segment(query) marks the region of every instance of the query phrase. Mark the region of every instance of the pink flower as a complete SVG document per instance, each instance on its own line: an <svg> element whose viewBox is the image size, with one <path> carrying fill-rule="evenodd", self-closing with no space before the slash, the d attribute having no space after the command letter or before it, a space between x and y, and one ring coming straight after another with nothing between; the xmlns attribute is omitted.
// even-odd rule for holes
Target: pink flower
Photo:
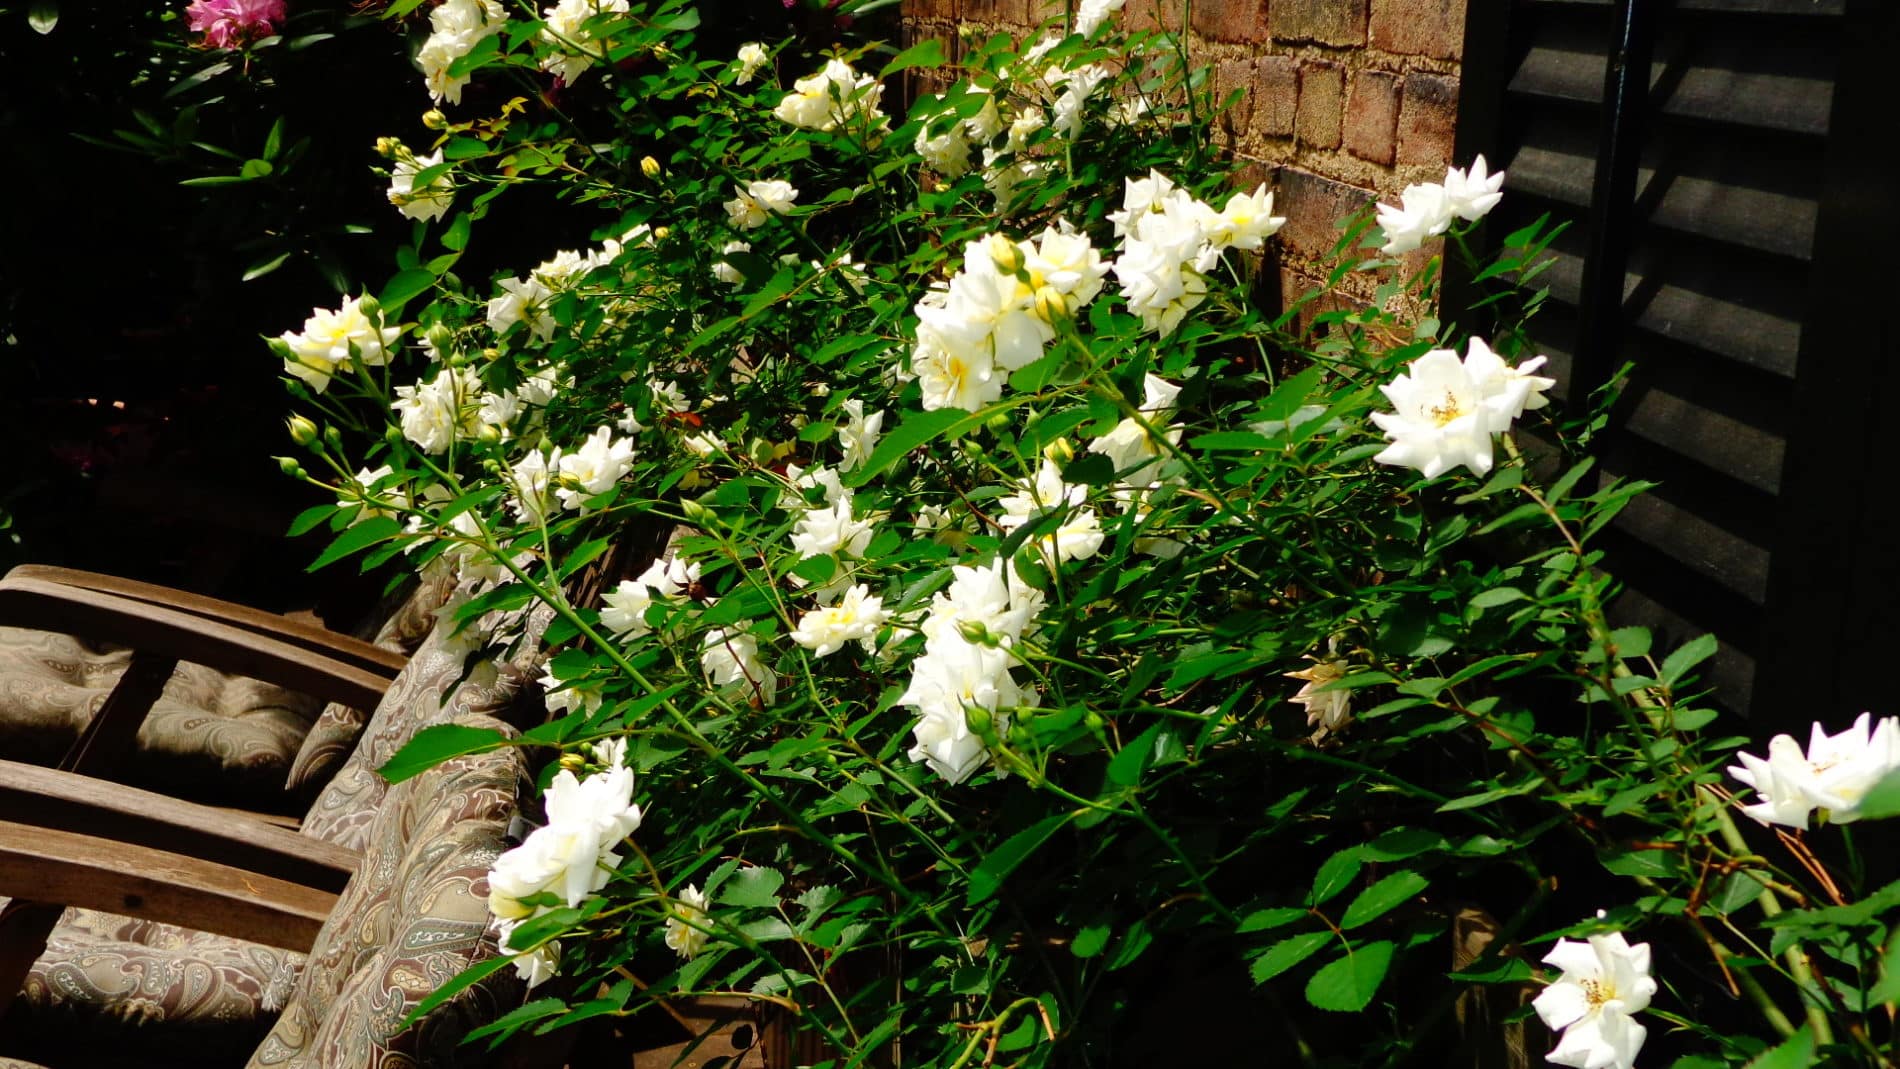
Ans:
<svg viewBox="0 0 1900 1069"><path fill-rule="evenodd" d="M285 0L194 0L186 9L189 29L206 34L202 42L211 48L228 49L238 47L247 40L269 35L285 16Z"/></svg>

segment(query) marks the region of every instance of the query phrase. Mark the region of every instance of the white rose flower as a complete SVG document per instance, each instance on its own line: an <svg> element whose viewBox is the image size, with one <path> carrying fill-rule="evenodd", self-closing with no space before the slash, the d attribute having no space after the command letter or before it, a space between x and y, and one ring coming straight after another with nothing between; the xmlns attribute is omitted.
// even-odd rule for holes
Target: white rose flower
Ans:
<svg viewBox="0 0 1900 1069"><path fill-rule="evenodd" d="M770 214L786 214L793 207L799 191L787 182L780 180L753 181L738 189L738 196L723 204L732 226L741 229L754 229L765 224Z"/></svg>
<svg viewBox="0 0 1900 1069"><path fill-rule="evenodd" d="M915 660L910 684L896 704L913 706L921 717L913 728L914 744L906 756L924 763L951 784L961 783L990 761L983 739L969 726L968 713L973 708L987 713L997 735L1008 733L1008 709L1034 703L1034 692L1024 692L1009 675L1009 654L1002 649L978 645L949 635L930 641L926 653Z"/></svg>
<svg viewBox="0 0 1900 1069"><path fill-rule="evenodd" d="M1062 510L1064 518L1056 529L1038 536L1034 541L1046 559L1058 564L1094 556L1105 538L1096 513L1086 508L1087 486L1066 484L1053 460L1044 458L1034 478L1011 494L998 498L998 504L1005 512L996 522L1006 531L1012 531L1052 510Z"/></svg>
<svg viewBox="0 0 1900 1069"><path fill-rule="evenodd" d="M508 279L501 282L502 295L491 299L486 305L486 317L489 327L498 335L504 335L516 322L526 322L533 334L543 341L550 340L557 324L545 309L546 302L553 296L553 291L539 279L531 275L528 279Z"/></svg>
<svg viewBox="0 0 1900 1069"><path fill-rule="evenodd" d="M517 519L523 522L538 523L545 519L547 512L547 498L553 471L558 469L560 457L558 448L550 457L536 449L530 451L510 469L509 478L510 493L509 504Z"/></svg>
<svg viewBox="0 0 1900 1069"><path fill-rule="evenodd" d="M664 938L665 944L685 959L690 959L703 949L709 939L707 928L709 921L708 913L709 899L696 885L689 885L680 891L671 905L666 919Z"/></svg>
<svg viewBox="0 0 1900 1069"><path fill-rule="evenodd" d="M514 969L530 990L557 974L561 947L559 940L548 940L536 948L512 954ZM503 920L499 927L498 936L500 944L506 948L514 930L519 926L519 920Z"/></svg>
<svg viewBox="0 0 1900 1069"><path fill-rule="evenodd" d="M314 308L301 332L288 332L280 337L292 355L286 362L286 372L306 382L316 392L323 392L334 374L358 366L380 366L388 362L390 349L400 335L400 327L382 327L380 314L373 319L361 310L362 297L346 299L335 311Z"/></svg>
<svg viewBox="0 0 1900 1069"><path fill-rule="evenodd" d="M574 84L583 73L605 55L605 50L584 26L588 21L602 14L626 14L629 10L629 0L558 0L557 4L544 10L544 27L539 38L556 49L541 59L542 68L554 74L568 85Z"/></svg>
<svg viewBox="0 0 1900 1069"><path fill-rule="evenodd" d="M848 421L838 429L839 441L843 454L838 466L841 470L848 471L860 466L866 461L874 450L879 439L885 414L882 410L866 415L862 400L851 398L842 403Z"/></svg>
<svg viewBox="0 0 1900 1069"><path fill-rule="evenodd" d="M759 70L769 62L769 55L761 44L749 41L738 49L737 56L740 66L734 77L735 83L742 85L749 83Z"/></svg>
<svg viewBox="0 0 1900 1069"><path fill-rule="evenodd" d="M578 449L561 457L559 463L561 482L555 492L565 509L585 511L587 501L609 490L633 468L634 442L628 438L613 439L613 428L601 426Z"/></svg>
<svg viewBox="0 0 1900 1069"><path fill-rule="evenodd" d="M1346 689L1322 689L1346 675L1347 661L1342 658L1329 656L1302 670L1284 673L1287 677L1303 680L1303 686L1289 701L1302 705L1306 709L1308 726L1315 729L1310 739L1318 743L1330 734L1336 734L1352 721L1350 707L1351 691Z"/></svg>
<svg viewBox="0 0 1900 1069"><path fill-rule="evenodd" d="M1381 251L1388 255L1397 255L1418 249L1426 239L1443 234L1455 217L1453 208L1447 199L1444 187L1434 183L1407 185L1401 195L1401 206L1396 208L1382 203L1377 206L1377 222L1386 239Z"/></svg>
<svg viewBox="0 0 1900 1069"><path fill-rule="evenodd" d="M454 191L446 173L437 175L418 190L414 184L419 172L444 163L442 151L438 149L434 153L420 157L405 153L396 162L392 170L387 199L406 217L419 220L439 220L451 207Z"/></svg>
<svg viewBox="0 0 1900 1069"><path fill-rule="evenodd" d="M1446 206L1456 216L1468 221L1476 221L1489 212L1502 198L1501 188L1506 172L1487 176L1487 165L1482 155L1477 155L1468 172L1449 167L1443 186Z"/></svg>
<svg viewBox="0 0 1900 1069"><path fill-rule="evenodd" d="M1074 31L1084 36L1091 36L1099 26L1124 6L1126 0L1083 0L1076 11Z"/></svg>
<svg viewBox="0 0 1900 1069"><path fill-rule="evenodd" d="M853 501L849 496L825 507L805 510L795 524L790 539L801 558L839 554L861 558L874 533L874 525L868 520L857 520L852 517Z"/></svg>
<svg viewBox="0 0 1900 1069"><path fill-rule="evenodd" d="M712 273L717 280L736 286L746 281L743 272L726 261L722 260L715 263L712 268ZM725 244L721 251L724 256L737 252L750 252L752 248L751 244L741 241L732 241Z"/></svg>
<svg viewBox="0 0 1900 1069"><path fill-rule="evenodd" d="M425 83L432 98L438 102L460 103L462 89L469 80L469 75L451 76L450 69L455 61L469 54L483 38L499 31L506 24L506 13L498 0L445 0L430 11L431 32L418 53L417 62L425 76Z"/></svg>
<svg viewBox="0 0 1900 1069"><path fill-rule="evenodd" d="M710 682L721 688L739 692L748 699L755 699L760 706L771 706L776 693L777 677L759 657L756 638L749 633L715 629L705 635L701 656L702 669Z"/></svg>
<svg viewBox="0 0 1900 1069"><path fill-rule="evenodd" d="M1555 1049L1545 1057L1549 1062L1586 1069L1631 1069L1646 1038L1646 1028L1630 1016L1647 1008L1658 987L1650 972L1650 952L1648 944L1629 945L1621 932L1589 936L1586 942L1561 939L1542 961L1561 970L1561 976L1533 999L1533 1005L1545 1025L1563 1033Z"/></svg>
<svg viewBox="0 0 1900 1069"><path fill-rule="evenodd" d="M479 429L478 411L483 391L479 379L471 368L443 368L433 380L396 388L397 398L391 407L399 416L403 435L425 452L433 454L445 453L456 439L472 437Z"/></svg>
<svg viewBox="0 0 1900 1069"><path fill-rule="evenodd" d="M1512 369L1474 337L1463 362L1449 349L1433 350L1413 361L1408 370L1380 389L1394 405L1394 413L1372 413L1370 417L1393 443L1373 458L1377 462L1416 468L1429 479L1460 465L1481 476L1492 467L1492 434L1507 430L1518 415L1543 403L1541 393L1555 381L1527 374L1543 363L1541 356Z"/></svg>
<svg viewBox="0 0 1900 1069"><path fill-rule="evenodd" d="M794 126L829 131L862 115L869 116L873 125L882 125L883 119L879 107L883 87L871 76L859 74L843 61L833 58L816 74L795 81L793 89L780 102L774 110L775 117Z"/></svg>
<svg viewBox="0 0 1900 1069"><path fill-rule="evenodd" d="M1900 717L1886 717L1872 725L1870 713L1862 713L1848 729L1830 737L1818 722L1811 726L1810 739L1805 755L1794 738L1783 733L1770 740L1767 760L1743 753L1736 754L1741 766L1728 768L1729 773L1754 789L1759 800L1741 811L1761 823L1807 828L1813 810L1824 810L1826 820L1840 825L1861 819L1859 809L1866 793L1889 773L1900 770Z"/></svg>
<svg viewBox="0 0 1900 1069"><path fill-rule="evenodd" d="M833 604L804 613L791 637L794 642L813 651L814 657L824 657L843 648L846 643L855 641L863 643L868 650L878 630L888 622L890 614L882 608L881 598L869 594L867 588L860 584L853 586Z"/></svg>

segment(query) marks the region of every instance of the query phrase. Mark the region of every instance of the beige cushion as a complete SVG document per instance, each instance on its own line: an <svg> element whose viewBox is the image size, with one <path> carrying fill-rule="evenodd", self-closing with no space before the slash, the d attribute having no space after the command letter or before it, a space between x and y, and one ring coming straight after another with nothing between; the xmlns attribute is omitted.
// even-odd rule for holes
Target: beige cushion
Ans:
<svg viewBox="0 0 1900 1069"><path fill-rule="evenodd" d="M180 663L138 733L137 754L118 779L167 793L209 802L277 807L287 770L318 710L313 698L254 680L225 674L195 663ZM102 705L130 661L131 652L65 635L17 628L0 628L0 751L10 759L50 764L60 759Z"/></svg>

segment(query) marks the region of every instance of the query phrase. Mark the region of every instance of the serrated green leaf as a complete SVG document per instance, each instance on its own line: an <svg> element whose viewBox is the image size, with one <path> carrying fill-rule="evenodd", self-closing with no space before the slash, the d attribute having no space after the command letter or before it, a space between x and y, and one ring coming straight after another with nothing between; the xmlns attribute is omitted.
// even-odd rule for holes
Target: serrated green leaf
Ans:
<svg viewBox="0 0 1900 1069"><path fill-rule="evenodd" d="M1818 1063L1815 1041L1809 1026L1804 1024L1799 1030L1780 1044L1748 1062L1744 1069L1808 1069Z"/></svg>
<svg viewBox="0 0 1900 1069"><path fill-rule="evenodd" d="M1310 910L1294 907L1279 907L1255 911L1242 918L1236 929L1237 933L1247 933L1280 927L1312 915Z"/></svg>
<svg viewBox="0 0 1900 1069"><path fill-rule="evenodd" d="M1256 984L1262 984L1305 960L1336 938L1331 932L1310 932L1296 935L1273 945L1253 960L1250 969L1250 975Z"/></svg>
<svg viewBox="0 0 1900 1069"><path fill-rule="evenodd" d="M1308 899L1308 905L1314 907L1320 906L1344 890L1358 874L1363 862L1362 854L1359 847L1355 846L1338 851L1321 865L1314 878L1312 889Z"/></svg>
<svg viewBox="0 0 1900 1069"><path fill-rule="evenodd" d="M1416 897L1430 884L1428 878L1409 870L1401 870L1387 875L1357 895L1348 906L1339 923L1341 929L1351 929L1366 924Z"/></svg>
<svg viewBox="0 0 1900 1069"><path fill-rule="evenodd" d="M1661 683L1672 688L1693 668L1714 654L1718 648L1718 642L1713 634L1704 634L1682 645L1666 658L1661 669Z"/></svg>
<svg viewBox="0 0 1900 1069"><path fill-rule="evenodd" d="M774 869L761 866L740 868L720 886L717 900L726 905L768 908L775 906L778 900L777 893L785 880L784 875Z"/></svg>
<svg viewBox="0 0 1900 1069"><path fill-rule="evenodd" d="M1097 956L1106 948L1113 931L1109 925L1091 925L1079 930L1070 943L1071 952L1078 958L1091 958Z"/></svg>
<svg viewBox="0 0 1900 1069"><path fill-rule="evenodd" d="M1319 1009L1340 1012L1358 1012L1368 1006L1389 968L1395 947L1390 941L1380 940L1350 948L1346 955L1329 963L1318 970L1308 982L1305 993L1308 1002Z"/></svg>

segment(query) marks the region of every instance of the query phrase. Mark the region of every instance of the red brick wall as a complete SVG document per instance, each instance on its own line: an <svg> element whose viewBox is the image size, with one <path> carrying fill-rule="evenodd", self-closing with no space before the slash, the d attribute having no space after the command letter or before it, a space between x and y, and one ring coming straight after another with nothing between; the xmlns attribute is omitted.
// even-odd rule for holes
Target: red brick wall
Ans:
<svg viewBox="0 0 1900 1069"><path fill-rule="evenodd" d="M1189 48L1210 68L1219 95L1244 87L1248 93L1224 121L1224 138L1236 154L1276 190L1276 211L1289 219L1280 236L1283 286L1304 288L1319 276L1315 264L1337 241L1336 222L1371 197L1394 202L1408 182L1439 180L1451 160L1466 0L1198 0L1190 5ZM906 37L955 40L959 23L1034 37L1041 18L1061 15L1063 0L902 0ZM1180 31L1186 0L1130 0L1120 17L1126 27ZM1439 251L1435 242L1407 258L1415 266ZM1370 298L1372 279L1364 279L1360 298Z"/></svg>

